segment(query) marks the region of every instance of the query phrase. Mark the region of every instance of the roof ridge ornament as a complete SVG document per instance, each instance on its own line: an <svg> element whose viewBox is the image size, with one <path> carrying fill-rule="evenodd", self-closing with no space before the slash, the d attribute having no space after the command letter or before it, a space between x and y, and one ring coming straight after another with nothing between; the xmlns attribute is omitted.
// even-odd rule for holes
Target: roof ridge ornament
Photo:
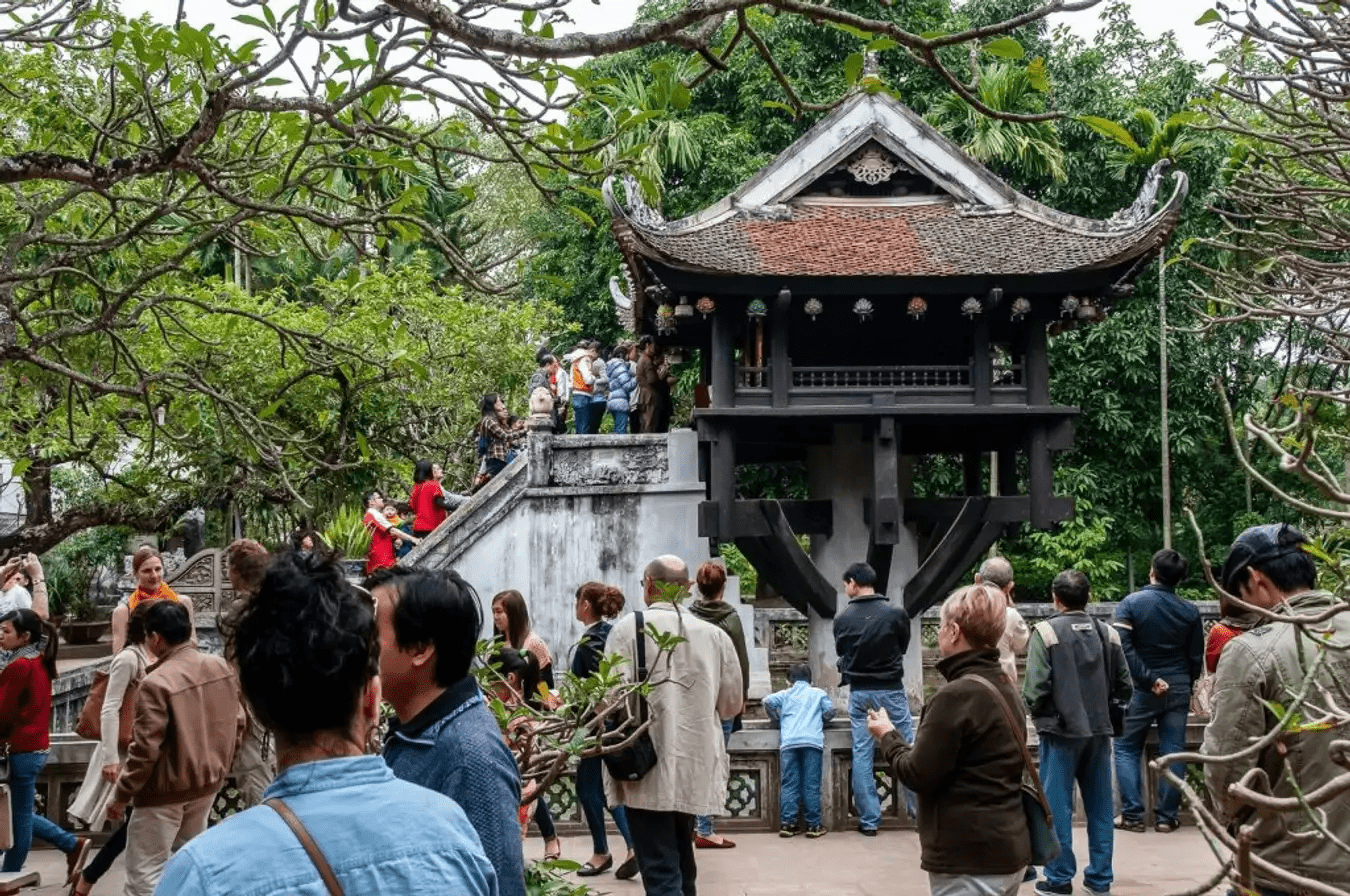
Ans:
<svg viewBox="0 0 1350 896"><path fill-rule="evenodd" d="M602 185L602 193L611 212L618 211L634 223L645 229L665 229L668 223L661 213L649 205L644 198L637 180L630 174L624 174L617 179L624 185L625 201L621 204L614 195L613 185L615 180L614 176L607 177Z"/></svg>
<svg viewBox="0 0 1350 896"><path fill-rule="evenodd" d="M1156 162L1150 169L1145 178L1138 196L1131 205L1117 212L1108 219L1108 225L1117 226L1134 226L1142 223L1150 217L1164 176L1172 166L1171 160L1164 158Z"/></svg>

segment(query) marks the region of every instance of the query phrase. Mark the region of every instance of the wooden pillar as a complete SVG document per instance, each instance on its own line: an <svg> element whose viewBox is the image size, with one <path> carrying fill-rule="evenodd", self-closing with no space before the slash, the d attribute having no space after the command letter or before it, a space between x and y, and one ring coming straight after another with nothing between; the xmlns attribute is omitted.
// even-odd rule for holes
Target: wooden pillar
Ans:
<svg viewBox="0 0 1350 896"><path fill-rule="evenodd" d="M1017 452L1014 447L1009 446L997 452L999 491L999 495L1010 496L1019 494L1017 483Z"/></svg>
<svg viewBox="0 0 1350 896"><path fill-rule="evenodd" d="M791 291L784 289L779 292L774 304L771 321L770 350L770 359L772 394L772 405L776 408L788 407L788 397L791 384L791 370L788 348L789 317L791 309Z"/></svg>
<svg viewBox="0 0 1350 896"><path fill-rule="evenodd" d="M992 401L992 365L989 312L977 315L973 343L972 376L972 385L974 389L976 405L990 405Z"/></svg>
<svg viewBox="0 0 1350 896"><path fill-rule="evenodd" d="M733 325L729 308L719 308L714 312L711 323L712 327L710 348L712 405L716 407L735 407L735 351Z"/></svg>
<svg viewBox="0 0 1350 896"><path fill-rule="evenodd" d="M1039 529L1048 529L1054 521L1052 514L1051 501L1054 492L1052 454L1049 445L1048 432L1044 426L1037 426L1030 435L1028 451L1028 489L1030 508L1030 522L1033 527Z"/></svg>
<svg viewBox="0 0 1350 896"><path fill-rule="evenodd" d="M1027 404L1045 406L1050 404L1048 354L1046 320L1043 314L1034 309L1028 319L1028 342L1024 362L1024 376L1027 393Z"/></svg>
<svg viewBox="0 0 1350 896"><path fill-rule="evenodd" d="M978 452L965 452L962 457L963 463L963 479L964 487L963 491L966 496L976 496L984 493L984 487L982 471L982 454Z"/></svg>
<svg viewBox="0 0 1350 896"><path fill-rule="evenodd" d="M902 523L899 472L898 433L895 418L884 417L878 419L873 438L873 480L872 539L876 544L893 545L899 543L899 534Z"/></svg>
<svg viewBox="0 0 1350 896"><path fill-rule="evenodd" d="M734 527L733 518L733 506L736 496L734 443L730 431L724 426L717 426L711 431L709 466L709 499L716 504L716 530L708 535L720 542L728 542L733 540Z"/></svg>

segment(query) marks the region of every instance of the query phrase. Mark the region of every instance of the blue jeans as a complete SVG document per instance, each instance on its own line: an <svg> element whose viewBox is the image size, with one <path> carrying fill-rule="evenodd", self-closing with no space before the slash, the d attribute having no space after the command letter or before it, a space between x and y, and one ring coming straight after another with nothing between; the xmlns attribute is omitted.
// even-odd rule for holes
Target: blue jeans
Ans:
<svg viewBox="0 0 1350 896"><path fill-rule="evenodd" d="M70 853L77 847L76 837L34 811L36 781L48 758L47 752L12 753L9 758L13 832L14 847L5 852L0 872L18 872L23 868L34 836L49 842L65 853Z"/></svg>
<svg viewBox="0 0 1350 896"><path fill-rule="evenodd" d="M809 746L781 748L780 755L781 794L780 799L780 828L792 828L796 823L800 804L804 811L807 829L821 826L821 782L823 749Z"/></svg>
<svg viewBox="0 0 1350 896"><path fill-rule="evenodd" d="M1120 792L1122 818L1129 821L1143 821L1144 813L1140 764L1146 736L1153 725L1157 723L1160 755L1183 751L1190 700L1190 691L1176 688L1159 697L1150 691L1135 691L1128 707L1123 734L1114 741L1114 765ZM1158 800L1154 813L1155 822L1177 823L1182 792L1161 778L1158 787ZM1169 769L1179 776L1184 775L1185 763L1174 763Z"/></svg>
<svg viewBox="0 0 1350 896"><path fill-rule="evenodd" d="M588 427L587 432L590 434L598 434L607 408L607 402L604 398L597 400L592 400L589 409Z"/></svg>
<svg viewBox="0 0 1350 896"><path fill-rule="evenodd" d="M614 423L613 432L616 434L628 434L629 412L626 410L610 410Z"/></svg>
<svg viewBox="0 0 1350 896"><path fill-rule="evenodd" d="M859 817L859 827L874 831L880 824L881 808L876 788L874 769L874 756L875 742L867 728L867 710L884 707L896 729L908 743L913 743L913 723L905 692L901 690L858 690L850 688L849 711L852 740L852 788L854 801ZM916 817L915 795L896 780L896 786L901 788L911 818Z"/></svg>
<svg viewBox="0 0 1350 896"><path fill-rule="evenodd" d="M1060 855L1044 866L1044 879L1052 885L1069 885L1077 869L1072 840L1073 795L1075 781L1080 788L1086 817L1089 848L1089 862L1084 874L1084 884L1095 891L1108 891L1113 880L1112 864L1113 846L1113 798L1111 774L1111 738L1107 735L1083 738L1067 738L1049 734L1040 734L1040 773L1061 850Z"/></svg>
<svg viewBox="0 0 1350 896"><path fill-rule="evenodd" d="M698 835L708 837L715 833L713 820L713 816L695 816L695 830ZM725 746L728 742L736 719L721 720L721 724Z"/></svg>
<svg viewBox="0 0 1350 896"><path fill-rule="evenodd" d="M589 394L575 393L572 397L572 403L574 422L574 430L576 434L585 434L590 432L590 422L592 403Z"/></svg>
<svg viewBox="0 0 1350 896"><path fill-rule="evenodd" d="M586 823L593 839L593 852L597 855L604 855L609 853L605 824L606 799L603 786L602 761L599 757L580 759L576 775L576 790ZM632 841L628 826L625 808L621 805L608 808L616 826L626 845L630 848Z"/></svg>

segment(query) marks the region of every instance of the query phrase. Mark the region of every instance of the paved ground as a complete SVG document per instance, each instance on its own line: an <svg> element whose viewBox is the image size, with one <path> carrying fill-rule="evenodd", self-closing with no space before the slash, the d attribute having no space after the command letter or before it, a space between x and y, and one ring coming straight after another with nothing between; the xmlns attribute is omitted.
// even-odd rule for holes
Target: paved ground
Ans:
<svg viewBox="0 0 1350 896"><path fill-rule="evenodd" d="M735 850L699 850L699 890L706 896L920 896L928 892L927 877L919 868L917 835L912 832L882 832L877 838L865 838L853 832L832 833L818 840L782 839L770 834L738 835ZM1192 827L1169 835L1117 833L1114 865L1116 871L1115 896L1163 896L1184 891L1208 879L1217 867L1200 834ZM29 867L41 872L45 887L24 892L45 896L63 893L64 857L54 850L42 849L30 854ZM641 896L640 881L617 881L608 873L588 881L602 892L622 896ZM93 891L100 896L114 896L122 891L124 876L120 860ZM564 838L564 857L582 861L589 857L589 838ZM527 857L538 858L542 853L542 843L535 836L526 845ZM1085 830L1075 829L1076 850L1081 859L1086 853ZM1029 883L1022 888L1023 896L1029 896L1034 888Z"/></svg>

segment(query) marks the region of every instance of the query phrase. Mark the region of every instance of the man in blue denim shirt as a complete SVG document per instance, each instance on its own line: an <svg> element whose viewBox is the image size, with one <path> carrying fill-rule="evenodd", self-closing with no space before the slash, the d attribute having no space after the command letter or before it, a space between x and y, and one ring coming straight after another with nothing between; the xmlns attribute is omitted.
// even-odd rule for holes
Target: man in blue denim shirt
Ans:
<svg viewBox="0 0 1350 896"><path fill-rule="evenodd" d="M364 755L365 743L379 723L380 690L374 617L368 600L356 594L334 562L288 555L272 563L255 597L245 598L227 628L227 655L238 664L242 688L258 720L274 733L280 774L264 793L267 803L231 817L189 842L169 863L155 893L159 896L262 896L277 894L325 896L320 864L328 865L344 893L376 896L433 893L498 896L495 872L463 810L448 797L397 779L379 756ZM318 849L312 857L280 813L289 809Z"/></svg>
<svg viewBox="0 0 1350 896"><path fill-rule="evenodd" d="M1188 571L1188 561L1173 549L1163 549L1154 555L1149 574L1150 585L1125 597L1118 606L1114 621L1130 670L1134 690L1122 734L1114 743L1114 764L1121 795L1121 814L1114 827L1135 833L1144 831L1144 808L1141 796L1141 756L1148 731L1157 724L1161 755L1183 751L1192 687L1203 671L1205 635L1199 611L1193 603L1173 593ZM1156 830L1165 834L1178 828L1181 792L1160 778L1154 816ZM1176 763L1171 769L1180 776L1185 765Z"/></svg>
<svg viewBox="0 0 1350 896"><path fill-rule="evenodd" d="M520 789L519 772L499 728L469 670L482 624L481 606L474 589L456 573L394 568L378 571L367 583L377 602L381 676L385 696L398 717L385 739L384 756L395 776L448 796L463 808L496 872L501 896L525 896L524 863L519 822Z"/></svg>

